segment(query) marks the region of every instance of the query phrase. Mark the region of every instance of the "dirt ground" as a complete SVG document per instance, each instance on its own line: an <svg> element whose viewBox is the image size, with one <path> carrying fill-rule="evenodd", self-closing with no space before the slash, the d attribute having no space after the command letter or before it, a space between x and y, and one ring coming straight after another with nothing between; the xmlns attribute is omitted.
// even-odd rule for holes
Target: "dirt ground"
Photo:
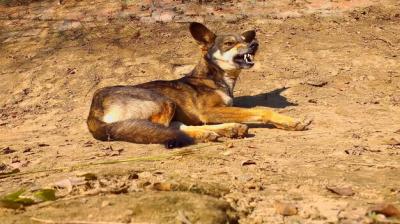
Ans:
<svg viewBox="0 0 400 224"><path fill-rule="evenodd" d="M67 1L0 1L0 196L23 188L31 191L42 188L55 188L57 199L18 209L0 208L0 223L243 223L400 223L400 219L374 213L366 213L376 203L389 203L400 207L400 2L396 0L294 0L193 2L161 1L152 4L142 1ZM255 28L261 46L253 68L242 72L235 91L235 104L244 107L265 106L296 117L311 117L315 120L308 131L292 132L254 125L245 139L223 139L217 143L202 143L170 152L160 145L144 145L120 142L101 142L91 138L85 122L93 92L100 87L123 84L134 84L157 79L176 79L193 67L199 58L199 49L187 30L189 21L202 21L218 33L243 31ZM339 194L327 189L337 187Z"/></svg>

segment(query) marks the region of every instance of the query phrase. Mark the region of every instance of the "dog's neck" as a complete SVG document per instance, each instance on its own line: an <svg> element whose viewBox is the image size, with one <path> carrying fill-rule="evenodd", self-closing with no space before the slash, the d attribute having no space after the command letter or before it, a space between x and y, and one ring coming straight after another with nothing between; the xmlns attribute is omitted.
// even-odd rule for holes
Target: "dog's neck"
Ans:
<svg viewBox="0 0 400 224"><path fill-rule="evenodd" d="M202 79L213 81L215 87L223 91L229 95L229 96L233 97L233 90L235 86L238 77L240 73L240 70L234 70L226 71L222 69L216 65L208 61L206 57L202 57L198 64L194 68L191 73L189 73L187 77Z"/></svg>

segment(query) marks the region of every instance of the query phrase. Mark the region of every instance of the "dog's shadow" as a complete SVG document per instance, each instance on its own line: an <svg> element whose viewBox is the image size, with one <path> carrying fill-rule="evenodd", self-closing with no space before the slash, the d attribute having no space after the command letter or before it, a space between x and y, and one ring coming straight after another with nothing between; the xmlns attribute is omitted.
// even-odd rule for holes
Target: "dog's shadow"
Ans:
<svg viewBox="0 0 400 224"><path fill-rule="evenodd" d="M287 87L282 87L284 88L277 89L273 91L252 96L242 96L235 98L234 99L234 106L239 107L246 108L250 108L258 106L273 108L285 108L289 106L297 106L298 104L290 102L289 102L287 98L281 95L281 93L288 89ZM269 124L249 124L247 125L251 128L274 128L274 126ZM255 135L250 135L247 137L252 137Z"/></svg>
<svg viewBox="0 0 400 224"><path fill-rule="evenodd" d="M272 108L285 108L289 106L296 106L299 104L293 103L288 101L286 97L285 97L280 94L289 88L285 87L282 87L284 88L277 89L273 91L252 96L242 96L234 98L234 106L246 108L249 108L259 106L267 107Z"/></svg>

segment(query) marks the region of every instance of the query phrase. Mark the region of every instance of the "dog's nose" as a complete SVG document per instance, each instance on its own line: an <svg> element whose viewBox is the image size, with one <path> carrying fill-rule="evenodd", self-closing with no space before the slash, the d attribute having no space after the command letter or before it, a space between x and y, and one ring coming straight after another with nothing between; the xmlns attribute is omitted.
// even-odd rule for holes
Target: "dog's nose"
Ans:
<svg viewBox="0 0 400 224"><path fill-rule="evenodd" d="M258 42L254 41L252 43L251 41L249 48L253 50L253 51L257 50L259 45Z"/></svg>

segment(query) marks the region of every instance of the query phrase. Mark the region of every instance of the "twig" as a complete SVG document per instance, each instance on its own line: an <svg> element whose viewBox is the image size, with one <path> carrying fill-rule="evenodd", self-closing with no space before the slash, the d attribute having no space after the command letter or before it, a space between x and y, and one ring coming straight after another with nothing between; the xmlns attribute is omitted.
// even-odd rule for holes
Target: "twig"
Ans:
<svg viewBox="0 0 400 224"><path fill-rule="evenodd" d="M167 159L178 156L183 156L192 154L199 149L213 146L221 144L219 143L209 143L209 144L196 147L188 148L181 150L174 151L171 153L167 153L156 156L131 157L126 159L114 160L103 161L76 165L68 167L63 167L48 169L35 170L31 171L7 174L0 174L0 179L16 176L20 176L29 174L33 174L47 172L62 172L66 170L75 170L81 168L99 165L113 164L124 163L144 161L159 161L165 159Z"/></svg>
<svg viewBox="0 0 400 224"><path fill-rule="evenodd" d="M400 166L392 165L380 165L376 164L364 163L346 163L346 165L350 165L365 166L369 167L384 168L400 168Z"/></svg>
<svg viewBox="0 0 400 224"><path fill-rule="evenodd" d="M103 161L76 165L68 167L63 167L48 169L36 170L16 173L8 174L0 174L0 179L17 176L47 172L62 172L68 170L72 170L99 165L116 164L123 163L127 163L143 161L158 161L172 158L178 156L184 156L193 154L201 149L223 145L219 142L208 143L203 145L188 147L181 150L177 150L172 152L159 155L155 156L132 157L124 159ZM308 133L293 135L281 136L283 135L267 138L263 138L257 139L251 138L239 139L231 140L236 142L243 141L250 141L257 142L266 140L273 139L280 137L299 137L317 135L329 134L332 132L320 132L316 133Z"/></svg>
<svg viewBox="0 0 400 224"><path fill-rule="evenodd" d="M98 221L100 222L92 221L57 221L46 219L41 219L33 217L30 218L30 219L37 222L49 224L123 224L125 223L117 222L106 222ZM142 223L135 222L132 224L151 224L146 222L147 223L141 222Z"/></svg>
<svg viewBox="0 0 400 224"><path fill-rule="evenodd" d="M388 45L392 47L395 45L390 41L383 38L375 37L371 40L379 40L384 42L388 44Z"/></svg>

